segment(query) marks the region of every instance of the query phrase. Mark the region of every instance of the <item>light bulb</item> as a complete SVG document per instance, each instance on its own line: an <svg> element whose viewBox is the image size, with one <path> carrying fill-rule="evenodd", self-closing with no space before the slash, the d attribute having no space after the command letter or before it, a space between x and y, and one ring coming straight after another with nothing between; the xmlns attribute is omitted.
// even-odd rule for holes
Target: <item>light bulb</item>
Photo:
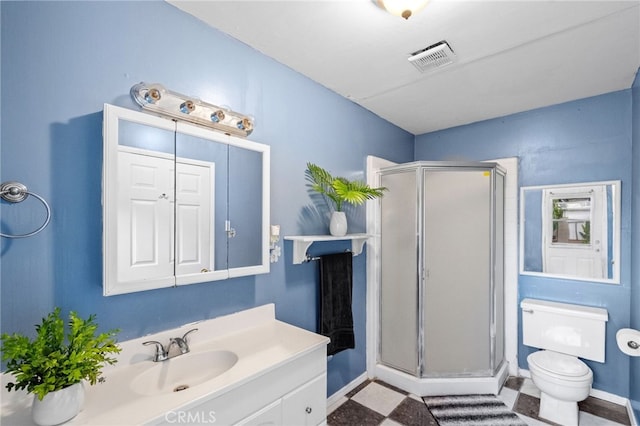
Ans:
<svg viewBox="0 0 640 426"><path fill-rule="evenodd" d="M145 95L144 98L148 103L150 103L154 104L161 99L161 95L160 91L156 88L150 88Z"/></svg>
<svg viewBox="0 0 640 426"><path fill-rule="evenodd" d="M396 16L402 17L406 19L413 15L426 6L429 0L377 0L377 4L388 12Z"/></svg>
<svg viewBox="0 0 640 426"><path fill-rule="evenodd" d="M195 109L195 105L193 101L189 100L187 100L180 105L180 111L183 113L188 114L194 111Z"/></svg>
<svg viewBox="0 0 640 426"><path fill-rule="evenodd" d="M225 115L223 111L222 110L218 110L213 113L212 113L210 117L212 122L218 123L224 120L225 119Z"/></svg>
<svg viewBox="0 0 640 426"><path fill-rule="evenodd" d="M246 117L237 122L237 128L245 131L250 134L253 129L253 124L249 118Z"/></svg>

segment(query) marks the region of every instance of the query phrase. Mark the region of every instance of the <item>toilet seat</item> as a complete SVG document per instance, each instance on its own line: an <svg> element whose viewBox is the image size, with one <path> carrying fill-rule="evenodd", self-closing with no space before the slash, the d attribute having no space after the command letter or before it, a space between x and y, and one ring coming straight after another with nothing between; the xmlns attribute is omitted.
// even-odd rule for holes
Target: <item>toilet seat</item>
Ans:
<svg viewBox="0 0 640 426"><path fill-rule="evenodd" d="M556 378L568 381L583 381L593 375L591 369L583 362L576 357L547 350L542 350L529 355L527 359L530 369L536 369L543 373Z"/></svg>

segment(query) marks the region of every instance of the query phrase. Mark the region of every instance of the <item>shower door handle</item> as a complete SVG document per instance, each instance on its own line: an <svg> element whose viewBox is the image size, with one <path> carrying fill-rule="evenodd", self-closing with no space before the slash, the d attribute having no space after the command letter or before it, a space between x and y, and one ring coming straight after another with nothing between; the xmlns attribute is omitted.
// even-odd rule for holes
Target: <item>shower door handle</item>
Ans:
<svg viewBox="0 0 640 426"><path fill-rule="evenodd" d="M423 272L423 280L425 281L429 279L430 277L430 270L428 269L424 269Z"/></svg>

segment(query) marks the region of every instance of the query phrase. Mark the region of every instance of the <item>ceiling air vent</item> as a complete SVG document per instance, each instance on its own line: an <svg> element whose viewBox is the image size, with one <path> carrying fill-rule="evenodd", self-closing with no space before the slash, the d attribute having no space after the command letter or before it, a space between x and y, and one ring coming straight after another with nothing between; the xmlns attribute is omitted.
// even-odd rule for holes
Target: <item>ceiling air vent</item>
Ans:
<svg viewBox="0 0 640 426"><path fill-rule="evenodd" d="M421 72L425 72L448 65L454 62L456 58L456 56L446 41L442 41L411 54L411 56L407 59Z"/></svg>

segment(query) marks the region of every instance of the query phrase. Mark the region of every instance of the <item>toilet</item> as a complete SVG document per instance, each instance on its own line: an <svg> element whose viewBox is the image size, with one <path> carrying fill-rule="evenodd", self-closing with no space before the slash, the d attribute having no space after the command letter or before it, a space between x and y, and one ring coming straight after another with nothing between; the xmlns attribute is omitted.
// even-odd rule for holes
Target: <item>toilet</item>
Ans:
<svg viewBox="0 0 640 426"><path fill-rule="evenodd" d="M527 357L528 366L532 381L541 393L539 417L566 426L578 425L578 402L588 398L593 380L593 372L580 358L601 362L605 362L605 326L608 319L607 309L532 299L523 299L520 304L522 311L523 345L540 349Z"/></svg>

